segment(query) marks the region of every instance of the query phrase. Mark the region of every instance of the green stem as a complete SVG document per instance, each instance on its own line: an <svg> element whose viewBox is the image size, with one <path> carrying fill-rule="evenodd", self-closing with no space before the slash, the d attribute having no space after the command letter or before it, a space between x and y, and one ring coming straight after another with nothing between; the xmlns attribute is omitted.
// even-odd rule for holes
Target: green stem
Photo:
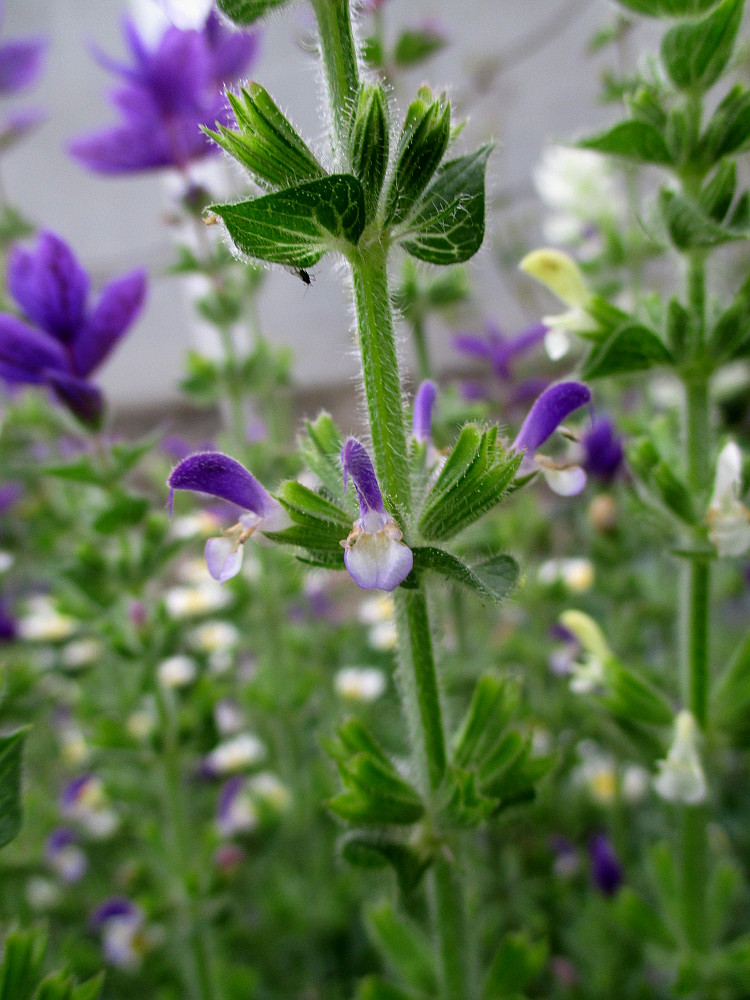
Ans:
<svg viewBox="0 0 750 1000"><path fill-rule="evenodd" d="M420 381L431 378L431 368L429 354L423 317L420 315L416 315L413 320L412 326L415 349L417 357L417 364Z"/></svg>
<svg viewBox="0 0 750 1000"><path fill-rule="evenodd" d="M359 85L359 71L349 9L349 0L311 0L318 26L319 38L328 92L335 151L344 166L348 163L347 148L350 114Z"/></svg>
<svg viewBox="0 0 750 1000"><path fill-rule="evenodd" d="M467 937L467 925L462 888L457 878L455 863L439 860L434 864L433 879L433 897L439 949L442 959L442 984L443 996L452 1000L467 1000L473 995L472 979L467 973L469 969L469 943Z"/></svg>
<svg viewBox="0 0 750 1000"><path fill-rule="evenodd" d="M706 836L707 818L705 807L682 806L680 851L681 859L681 913L684 944L689 952L700 952L705 947L705 887L707 879L707 840Z"/></svg>

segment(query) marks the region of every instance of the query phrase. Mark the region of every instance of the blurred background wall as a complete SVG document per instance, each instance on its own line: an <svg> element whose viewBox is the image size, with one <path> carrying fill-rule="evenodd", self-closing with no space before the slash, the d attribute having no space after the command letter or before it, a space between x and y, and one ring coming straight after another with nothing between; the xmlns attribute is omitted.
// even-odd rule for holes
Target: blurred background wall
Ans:
<svg viewBox="0 0 750 1000"><path fill-rule="evenodd" d="M165 274L175 255L174 235L163 222L170 206L169 181L163 172L134 178L104 178L88 174L65 154L66 141L115 118L104 97L112 81L91 56L92 45L118 58L124 54L120 22L125 0L5 0L3 34L46 33L51 39L46 74L25 102L43 105L49 117L41 129L5 157L3 184L9 198L30 218L61 233L99 280L141 264L151 272L150 301L136 330L121 345L100 380L119 414L167 406L176 400L175 384L183 372L185 351L201 337L190 307L186 281ZM487 242L470 266L476 304L454 322L477 329L488 315L510 331L539 316L531 302L520 304L514 269L517 255L536 242L536 211L531 173L544 145L604 123L613 116L613 110L598 103L600 72L617 56L610 48L604 57L587 55L587 43L596 30L615 21L616 10L601 0L390 0L383 9L389 36L427 20L448 36L449 45L424 65L400 77L394 94L402 109L422 81L439 90L450 82L454 120L468 115L469 123L460 142L466 150L491 136L497 144L489 170ZM356 368L351 339L349 307L330 264L322 263L310 288L284 269L270 271L260 298L260 325L267 336L294 349L296 379L302 388L352 385ZM316 60L303 44L311 35L311 22L304 4L264 25L261 55L252 71L307 137L318 140L322 132L315 96ZM427 332L439 363L453 363L447 328L436 325Z"/></svg>

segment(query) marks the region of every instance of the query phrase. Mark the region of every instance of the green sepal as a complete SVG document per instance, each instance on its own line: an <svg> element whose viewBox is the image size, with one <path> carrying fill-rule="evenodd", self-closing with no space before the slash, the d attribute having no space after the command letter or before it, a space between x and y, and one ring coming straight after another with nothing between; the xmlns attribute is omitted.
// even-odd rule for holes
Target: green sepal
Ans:
<svg viewBox="0 0 750 1000"><path fill-rule="evenodd" d="M594 346L583 365L582 376L585 380L646 370L656 366L673 364L673 357L658 335L642 325L630 323L613 332L603 341Z"/></svg>
<svg viewBox="0 0 750 1000"><path fill-rule="evenodd" d="M356 245L365 225L364 191L358 178L344 174L326 177L252 200L233 204L213 205L210 210L222 219L235 246L250 257L295 267L307 268L316 264L327 251L344 249Z"/></svg>
<svg viewBox="0 0 750 1000"><path fill-rule="evenodd" d="M434 547L412 547L414 563L414 571L431 571L450 581L458 583L476 592L481 597L494 603L502 602L515 585L520 574L519 566L512 557L505 555L497 556L472 568L450 553Z"/></svg>
<svg viewBox="0 0 750 1000"><path fill-rule="evenodd" d="M667 121L667 115L658 96L651 87L641 86L631 95L627 99L627 105L635 118L652 126L662 135Z"/></svg>
<svg viewBox="0 0 750 1000"><path fill-rule="evenodd" d="M355 832L346 836L342 844L342 855L352 865L365 868L381 868L391 865L395 871L401 893L408 894L418 885L431 862L430 856L410 845L392 838L377 834Z"/></svg>
<svg viewBox="0 0 750 1000"><path fill-rule="evenodd" d="M521 463L523 456L505 452L497 439L497 426L484 431L472 423L465 426L425 500L419 519L419 531L426 539L436 541L452 537L499 503L508 490Z"/></svg>
<svg viewBox="0 0 750 1000"><path fill-rule="evenodd" d="M659 195L659 206L673 244L681 251L712 248L731 241L747 238L745 234L717 224L705 214L697 203L685 196L663 188Z"/></svg>
<svg viewBox="0 0 750 1000"><path fill-rule="evenodd" d="M668 951L674 951L678 945L677 940L667 925L653 908L649 905L628 886L624 886L620 889L614 902L614 908L617 921L629 930L637 940L650 943Z"/></svg>
<svg viewBox="0 0 750 1000"><path fill-rule="evenodd" d="M541 974L547 959L548 949L545 941L531 942L526 934L520 933L508 933L503 938L494 956L482 986L481 994L482 1000L505 1000L509 995L521 993Z"/></svg>
<svg viewBox="0 0 750 1000"><path fill-rule="evenodd" d="M485 226L485 176L487 160L494 146L487 143L474 152L443 164L423 196L397 234L398 243L411 255L426 262L442 266L461 263L471 258L480 248L484 238Z"/></svg>
<svg viewBox="0 0 750 1000"><path fill-rule="evenodd" d="M215 131L204 127L204 131L248 170L260 185L273 189L286 188L308 181L320 178L324 175L323 169L302 139L262 86L256 83L250 83L238 93L226 92L236 118L236 129L219 125Z"/></svg>
<svg viewBox="0 0 750 1000"><path fill-rule="evenodd" d="M428 88L423 88L414 102L409 106L396 153L396 163L387 192L384 225L396 226L406 218L434 175L444 155L450 136L450 105L443 95L434 100Z"/></svg>
<svg viewBox="0 0 750 1000"><path fill-rule="evenodd" d="M683 522L691 526L695 525L698 519L695 510L691 493L684 482L677 476L669 464L663 460L656 447L649 438L641 438L632 443L626 451L629 463L649 492L659 503Z"/></svg>
<svg viewBox="0 0 750 1000"><path fill-rule="evenodd" d="M20 829L22 821L21 788L21 772L23 748L29 729L23 727L8 735L0 736L0 847L4 846L16 837Z"/></svg>
<svg viewBox="0 0 750 1000"><path fill-rule="evenodd" d="M677 18L692 17L703 13L716 4L717 0L617 0L621 5L637 13L652 17L670 17Z"/></svg>
<svg viewBox="0 0 750 1000"><path fill-rule="evenodd" d="M661 59L670 78L677 88L687 91L709 89L721 76L731 57L742 17L744 0L724 0L704 18L674 26L663 36L661 46Z"/></svg>
<svg viewBox="0 0 750 1000"><path fill-rule="evenodd" d="M265 533L272 542L300 547L307 551L307 561L333 568L344 568L342 541L346 539L352 528L352 520L348 513L322 495L295 481L287 481L281 485L276 496L295 524L281 531Z"/></svg>
<svg viewBox="0 0 750 1000"><path fill-rule="evenodd" d="M359 982L354 1000L431 1000L424 994L405 990L386 981L376 976L369 976Z"/></svg>
<svg viewBox="0 0 750 1000"><path fill-rule="evenodd" d="M403 68L412 67L424 61L445 47L448 40L439 32L428 27L418 29L408 29L402 32L394 46L393 55L395 65Z"/></svg>
<svg viewBox="0 0 750 1000"><path fill-rule="evenodd" d="M494 750L503 732L515 713L519 700L519 686L494 672L487 672L478 680L473 693L471 702L462 722L452 740L452 760L457 766L466 767L480 765Z"/></svg>
<svg viewBox="0 0 750 1000"><path fill-rule="evenodd" d="M675 718L672 707L666 698L639 675L625 667L613 657L604 664L607 692L602 698L602 703L613 716L642 724L656 726L670 726Z"/></svg>
<svg viewBox="0 0 750 1000"><path fill-rule="evenodd" d="M352 169L363 185L368 219L372 218L376 211L388 164L389 139L387 102L384 90L380 84L363 83L357 95L349 136L349 157Z"/></svg>
<svg viewBox="0 0 750 1000"><path fill-rule="evenodd" d="M696 161L707 169L724 157L733 154L741 153L750 147L750 90L742 85L737 83L720 102L709 121L699 141L696 151Z"/></svg>
<svg viewBox="0 0 750 1000"><path fill-rule="evenodd" d="M305 421L305 430L300 439L300 450L311 471L316 475L331 496L342 503L346 503L343 487L343 476L340 456L343 445L343 439L330 414L322 410L313 421Z"/></svg>
<svg viewBox="0 0 750 1000"><path fill-rule="evenodd" d="M0 967L0 1000L31 1000L40 978L47 944L46 933L39 928L26 931L10 931L5 938L2 963Z"/></svg>
<svg viewBox="0 0 750 1000"><path fill-rule="evenodd" d="M579 147L637 162L667 166L673 165L673 158L663 134L653 125L645 121L632 119L618 123L610 129L577 142Z"/></svg>
<svg viewBox="0 0 750 1000"><path fill-rule="evenodd" d="M698 202L703 212L717 224L723 222L729 212L735 194L737 182L737 174L736 163L731 160L726 160L720 164L712 176L705 184L700 194Z"/></svg>
<svg viewBox="0 0 750 1000"><path fill-rule="evenodd" d="M217 0L217 6L230 20L239 25L249 25L261 19L267 14L284 6L290 0Z"/></svg>
<svg viewBox="0 0 750 1000"><path fill-rule="evenodd" d="M535 795L534 786L554 765L554 756L533 756L533 752L531 739L523 736L515 730L508 730L480 767L478 774L479 786L482 793L498 800L498 809L518 801L531 800Z"/></svg>
<svg viewBox="0 0 750 1000"><path fill-rule="evenodd" d="M439 996L439 990L435 951L430 941L416 924L409 919L396 913L391 903L385 900L367 908L365 912L365 922L370 940L386 966L393 970L406 986L425 993L430 997Z"/></svg>
<svg viewBox="0 0 750 1000"><path fill-rule="evenodd" d="M684 355L688 345L691 327L691 316L677 298L671 298L667 308L666 329L667 341L675 361L679 364Z"/></svg>

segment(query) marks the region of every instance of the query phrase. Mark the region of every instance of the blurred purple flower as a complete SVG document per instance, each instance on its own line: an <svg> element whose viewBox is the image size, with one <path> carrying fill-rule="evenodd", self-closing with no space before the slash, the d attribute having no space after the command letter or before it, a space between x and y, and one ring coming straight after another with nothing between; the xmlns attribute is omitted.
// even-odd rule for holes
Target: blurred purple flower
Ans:
<svg viewBox="0 0 750 1000"><path fill-rule="evenodd" d="M498 379L505 381L512 379L512 362L518 357L532 350L543 341L547 328L539 322L510 337L505 334L494 323L486 323L484 336L468 333L455 335L453 339L454 348L464 354L487 362Z"/></svg>
<svg viewBox="0 0 750 1000"><path fill-rule="evenodd" d="M17 246L10 255L7 274L8 290L30 322L26 322L10 314L0 314L0 377L12 384L44 384L51 388L59 400L86 424L99 425L103 412L103 394L87 380L104 361L141 311L146 291L146 273L142 270L135 270L110 282L102 291L94 308L88 309L89 277L66 243L54 233L43 231L33 252Z"/></svg>
<svg viewBox="0 0 750 1000"><path fill-rule="evenodd" d="M4 513L16 504L23 493L23 486L18 482L14 481L10 481L0 485L0 513Z"/></svg>
<svg viewBox="0 0 750 1000"><path fill-rule="evenodd" d="M80 880L84 875L88 867L88 859L85 853L76 843L78 837L75 831L67 827L61 827L54 830L47 839L45 850L45 857L47 861L62 881L72 884Z"/></svg>
<svg viewBox="0 0 750 1000"><path fill-rule="evenodd" d="M14 145L35 129L46 120L46 113L38 109L25 109L13 113L0 127L0 153Z"/></svg>
<svg viewBox="0 0 750 1000"><path fill-rule="evenodd" d="M124 897L112 897L100 905L91 916L92 927L101 931L103 951L106 961L118 968L133 970L139 967L147 942L143 933L144 915L141 909Z"/></svg>
<svg viewBox="0 0 750 1000"><path fill-rule="evenodd" d="M351 532L343 544L346 569L356 584L363 589L378 589L392 592L411 572L413 561L412 552L402 540L402 534L393 517L385 508L381 492L371 460L364 446L354 438L348 438L341 453L345 490L349 476L354 484L360 507L360 517L354 524Z"/></svg>
<svg viewBox="0 0 750 1000"><path fill-rule="evenodd" d="M621 864L608 838L603 834L599 833L591 837L588 847L591 864L591 871L594 882L601 892L608 896L614 895L621 886L623 879L623 872Z"/></svg>
<svg viewBox="0 0 750 1000"><path fill-rule="evenodd" d="M18 636L18 627L17 622L4 599L0 598L0 644L14 642Z"/></svg>
<svg viewBox="0 0 750 1000"><path fill-rule="evenodd" d="M28 87L35 82L42 71L47 40L41 37L16 39L0 45L0 96L14 94ZM0 3L0 19L2 16L2 7Z"/></svg>
<svg viewBox="0 0 750 1000"><path fill-rule="evenodd" d="M123 30L131 57L131 64L121 64L100 53L97 57L104 68L119 75L123 82L111 91L110 99L122 116L121 123L73 141L69 147L70 154L87 169L107 175L126 174L167 167L185 170L191 162L216 152L218 148L200 129L200 125L230 124L232 115L222 90L223 85L233 82L248 68L258 50L258 33L237 32L226 29L214 11L202 31L167 28L155 48L149 48L130 19L123 19Z"/></svg>
<svg viewBox="0 0 750 1000"><path fill-rule="evenodd" d="M624 458L624 451L621 438L616 435L612 421L606 417L600 417L595 420L590 429L580 438L584 456L582 464L587 473L606 482L611 481L617 474L622 465Z"/></svg>

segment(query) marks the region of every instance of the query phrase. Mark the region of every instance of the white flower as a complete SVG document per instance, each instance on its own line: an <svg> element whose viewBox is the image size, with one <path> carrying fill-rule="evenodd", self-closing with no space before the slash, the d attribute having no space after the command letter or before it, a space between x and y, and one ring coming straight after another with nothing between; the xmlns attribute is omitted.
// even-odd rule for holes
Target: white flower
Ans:
<svg viewBox="0 0 750 1000"><path fill-rule="evenodd" d="M692 713L686 710L681 710L675 720L673 743L668 752L666 759L658 762L659 772L653 780L654 789L660 797L668 801L694 805L704 801L707 794L706 781L697 747L699 731Z"/></svg>
<svg viewBox="0 0 750 1000"><path fill-rule="evenodd" d="M720 556L740 556L750 548L750 511L738 499L742 481L742 454L735 442L729 442L722 450L718 458L713 495L705 519L709 526L709 536Z"/></svg>
<svg viewBox="0 0 750 1000"><path fill-rule="evenodd" d="M221 652L233 647L238 643L240 636L239 628L230 623L218 619L205 622L191 631L188 638L190 644L193 648L205 653Z"/></svg>
<svg viewBox="0 0 750 1000"><path fill-rule="evenodd" d="M364 624L373 625L380 623L393 621L395 613L394 599L390 593L382 593L364 600L359 603L357 616L359 621Z"/></svg>
<svg viewBox="0 0 750 1000"><path fill-rule="evenodd" d="M63 648L60 655L61 664L67 669L75 670L93 663L102 653L102 646L99 640L90 637L78 639L68 643Z"/></svg>
<svg viewBox="0 0 750 1000"><path fill-rule="evenodd" d="M237 735L217 745L205 758L204 766L208 773L218 776L239 772L259 762L266 755L266 749L263 743L254 734L246 732Z"/></svg>
<svg viewBox="0 0 750 1000"><path fill-rule="evenodd" d="M159 721L154 696L147 696L142 699L139 707L129 715L126 721L126 728L130 736L139 742L146 742L155 731Z"/></svg>
<svg viewBox="0 0 750 1000"><path fill-rule="evenodd" d="M272 772L262 772L247 780L247 788L256 801L278 813L286 812L292 803L291 794L287 786Z"/></svg>
<svg viewBox="0 0 750 1000"><path fill-rule="evenodd" d="M214 718L218 732L224 737L237 734L242 728L244 724L244 714L240 706L234 701L228 698L224 698L215 705L214 710Z"/></svg>
<svg viewBox="0 0 750 1000"><path fill-rule="evenodd" d="M583 650L583 656L570 664L570 689L575 693L583 694L592 693L601 693L606 686L606 663L613 655L599 626L589 616L577 610L568 610L560 616L560 623L573 634Z"/></svg>
<svg viewBox="0 0 750 1000"><path fill-rule="evenodd" d="M19 622L19 632L22 638L32 641L59 641L68 637L75 631L77 622L70 616L62 614L55 608L50 598L46 596L37 596L27 601L28 614L21 618Z"/></svg>
<svg viewBox="0 0 750 1000"><path fill-rule="evenodd" d="M27 881L25 889L26 900L31 908L36 911L41 912L49 910L56 906L61 897L60 888L50 879L39 876L34 876Z"/></svg>
<svg viewBox="0 0 750 1000"><path fill-rule="evenodd" d="M563 583L568 590L574 593L580 593L590 589L594 581L594 567L590 560L583 558L549 559L539 567L538 576L541 583L549 585L559 582Z"/></svg>
<svg viewBox="0 0 750 1000"><path fill-rule="evenodd" d="M0 549L0 573L7 571L14 564L14 556L10 553Z"/></svg>
<svg viewBox="0 0 750 1000"><path fill-rule="evenodd" d="M160 685L165 688L182 688L192 683L197 675L197 668L194 660L184 655L176 655L163 660L157 668L157 677Z"/></svg>
<svg viewBox="0 0 750 1000"><path fill-rule="evenodd" d="M344 699L359 702L371 702L377 700L384 692L386 688L386 677L382 671L373 667L348 667L338 671L335 677L334 686L337 694Z"/></svg>
<svg viewBox="0 0 750 1000"><path fill-rule="evenodd" d="M582 741L577 748L581 762L571 773L571 777L574 783L585 787L592 799L602 805L611 805L616 797L618 783L616 761L611 755L603 751L593 741Z"/></svg>
<svg viewBox="0 0 750 1000"><path fill-rule="evenodd" d="M178 586L168 589L164 595L165 605L172 618L181 618L203 614L217 610L232 602L231 592L218 586L215 581L209 579L203 583L191 586Z"/></svg>

